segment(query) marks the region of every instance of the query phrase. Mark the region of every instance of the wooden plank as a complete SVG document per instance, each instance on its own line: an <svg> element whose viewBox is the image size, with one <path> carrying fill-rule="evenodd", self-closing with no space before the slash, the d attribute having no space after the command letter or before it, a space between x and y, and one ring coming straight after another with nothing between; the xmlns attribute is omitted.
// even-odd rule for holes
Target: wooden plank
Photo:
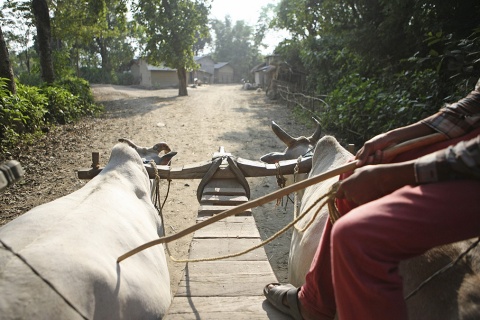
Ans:
<svg viewBox="0 0 480 320"><path fill-rule="evenodd" d="M185 276L188 277L229 277L242 274L250 274L252 275L265 274L272 271L271 265L267 259L253 261L247 260L222 260L202 262L192 262L188 264L185 270ZM257 293L261 295L261 291ZM218 272L220 270L223 272Z"/></svg>
<svg viewBox="0 0 480 320"><path fill-rule="evenodd" d="M198 215L199 217L212 216L212 215L220 213L224 211L232 208L232 206L211 205L200 205L199 209L198 210ZM251 216L251 209L248 209L244 211L234 216Z"/></svg>
<svg viewBox="0 0 480 320"><path fill-rule="evenodd" d="M250 296L261 295L264 286L269 283L277 281L268 261L210 261L212 262L189 263L185 270L185 276L181 281L176 296L203 296L207 297L212 296Z"/></svg>
<svg viewBox="0 0 480 320"><path fill-rule="evenodd" d="M227 219L216 222L210 225L195 232L194 237L198 239L205 238L260 238L260 236L253 217L251 216L249 217L228 217L233 219Z"/></svg>
<svg viewBox="0 0 480 320"><path fill-rule="evenodd" d="M235 179L211 179L205 186L205 188L240 188L243 186Z"/></svg>
<svg viewBox="0 0 480 320"><path fill-rule="evenodd" d="M203 194L208 194L229 195L236 195L245 196L246 192L242 185L235 179L213 179L207 183L203 191Z"/></svg>
<svg viewBox="0 0 480 320"><path fill-rule="evenodd" d="M229 205L233 206L244 203L248 201L248 198L245 196L228 196L218 195L212 194L214 195L202 195L200 203L203 205L209 204L222 205Z"/></svg>
<svg viewBox="0 0 480 320"><path fill-rule="evenodd" d="M194 238L191 243L190 254L191 259L207 258L227 255L237 253L252 247L262 242L258 239L246 239L228 238L206 239L196 239ZM248 261L265 261L267 260L264 249L261 247L246 254L236 257L225 259L225 261L233 260L237 261L241 260Z"/></svg>
<svg viewBox="0 0 480 320"><path fill-rule="evenodd" d="M172 320L180 319L191 320L205 319L218 320L230 319L235 320L246 320L255 319L253 320L267 319L286 320L291 318L279 311L266 301L263 296L250 296L248 297L176 297L169 309L168 316L163 319Z"/></svg>
<svg viewBox="0 0 480 320"><path fill-rule="evenodd" d="M203 191L204 196L205 195L215 195L236 196L246 196L246 193L243 187L235 188L213 188L205 187Z"/></svg>

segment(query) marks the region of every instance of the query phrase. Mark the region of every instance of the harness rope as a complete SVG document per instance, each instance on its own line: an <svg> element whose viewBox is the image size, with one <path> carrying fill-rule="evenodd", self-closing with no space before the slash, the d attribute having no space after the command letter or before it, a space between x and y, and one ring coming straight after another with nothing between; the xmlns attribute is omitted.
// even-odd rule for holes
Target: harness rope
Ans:
<svg viewBox="0 0 480 320"><path fill-rule="evenodd" d="M449 263L426 279L421 283L417 287L417 288L411 291L404 299L406 301L416 294L417 293L427 284L436 277L452 268L466 255L480 243L480 238L473 243L453 261Z"/></svg>
<svg viewBox="0 0 480 320"><path fill-rule="evenodd" d="M277 184L279 187L280 188L284 188L286 184L286 180L287 180L283 175L280 170L280 166L278 162L275 162L276 170L277 168L276 176ZM282 205L283 207L283 197L276 199L276 206ZM288 202L288 197L285 205L285 209Z"/></svg>

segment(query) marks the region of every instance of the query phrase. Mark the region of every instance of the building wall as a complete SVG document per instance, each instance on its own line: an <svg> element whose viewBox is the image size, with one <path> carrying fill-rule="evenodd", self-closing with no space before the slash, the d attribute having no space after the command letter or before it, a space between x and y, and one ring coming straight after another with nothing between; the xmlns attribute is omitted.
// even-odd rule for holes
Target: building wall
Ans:
<svg viewBox="0 0 480 320"><path fill-rule="evenodd" d="M205 71L211 74L214 74L214 67L215 63L214 62L209 56L204 56L206 57L202 57L195 61L199 64L200 64L200 69Z"/></svg>
<svg viewBox="0 0 480 320"><path fill-rule="evenodd" d="M264 88L265 86L265 73L262 71L258 71L256 72L255 73L255 82L257 85L258 86Z"/></svg>
<svg viewBox="0 0 480 320"><path fill-rule="evenodd" d="M146 61L142 59L140 59L138 64L140 75L140 81L139 83L141 86L150 87L152 86L152 81L150 72L148 69Z"/></svg>
<svg viewBox="0 0 480 320"><path fill-rule="evenodd" d="M156 88L165 88L178 87L179 83L177 73L176 71L161 71L153 70L149 72L151 75L151 86L152 86Z"/></svg>
<svg viewBox="0 0 480 320"><path fill-rule="evenodd" d="M221 68L215 70L215 83L233 83L233 76L234 72L233 67L227 64Z"/></svg>

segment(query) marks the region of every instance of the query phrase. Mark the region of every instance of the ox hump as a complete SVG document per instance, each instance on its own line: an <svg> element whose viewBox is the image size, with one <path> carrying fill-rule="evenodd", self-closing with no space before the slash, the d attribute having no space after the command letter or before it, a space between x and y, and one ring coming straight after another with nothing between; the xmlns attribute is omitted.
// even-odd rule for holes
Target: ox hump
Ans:
<svg viewBox="0 0 480 320"><path fill-rule="evenodd" d="M330 167L333 164L339 165L343 164L349 160L353 159L354 156L344 148L340 144L335 137L326 135L319 140L315 148L313 159L313 166L320 163L325 164L329 164Z"/></svg>

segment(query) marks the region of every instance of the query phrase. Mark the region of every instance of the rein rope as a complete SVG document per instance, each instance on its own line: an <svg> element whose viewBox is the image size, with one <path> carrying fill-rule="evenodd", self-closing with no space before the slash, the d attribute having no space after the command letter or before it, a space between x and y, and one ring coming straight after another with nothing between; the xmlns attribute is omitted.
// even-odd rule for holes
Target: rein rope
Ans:
<svg viewBox="0 0 480 320"><path fill-rule="evenodd" d="M171 256L167 246L167 251L170 257L174 262L187 263L198 262L215 261L240 256L262 247L276 239L284 233L307 215L312 208L323 200L323 201L314 216L303 230L306 230L313 222L316 216L321 209L327 204L335 198L336 191L332 188L329 192L323 195L317 199L311 207L284 227L275 233L275 234L258 244L242 251L235 253L221 256L204 258L192 259L177 259Z"/></svg>
<svg viewBox="0 0 480 320"><path fill-rule="evenodd" d="M165 247L169 257L173 261L179 263L190 263L197 262L216 261L239 256L243 255L261 247L262 247L276 239L302 219L319 203L324 200L319 207L312 218L301 231L302 232L309 228L322 208L326 205L334 212L329 212L331 218L338 214L338 212L333 204L334 202L336 192L338 188L338 181L330 188L329 192L321 196L303 213L292 221L273 235L260 243L240 252L221 256L193 259L178 259L172 256L168 244L170 241L165 242ZM160 178L155 163L152 163L155 173L155 178L157 191L154 199L159 199L160 196L159 191L159 186ZM164 231L165 229L165 221L163 217L162 207L157 209L164 224Z"/></svg>
<svg viewBox="0 0 480 320"><path fill-rule="evenodd" d="M404 298L405 301L409 299L420 291L422 288L436 277L442 274L451 269L465 256L472 250L480 243L480 238L479 238L474 242L463 252L453 261L449 263L426 279L412 291Z"/></svg>

